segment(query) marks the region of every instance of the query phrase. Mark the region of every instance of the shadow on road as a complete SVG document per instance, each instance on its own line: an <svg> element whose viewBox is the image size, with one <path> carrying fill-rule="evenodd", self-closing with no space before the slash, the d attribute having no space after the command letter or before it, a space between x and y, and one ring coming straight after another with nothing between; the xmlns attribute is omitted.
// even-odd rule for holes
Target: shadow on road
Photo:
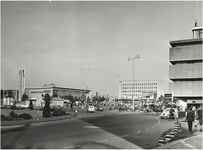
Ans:
<svg viewBox="0 0 203 150"><path fill-rule="evenodd" d="M3 145L2 142L2 138L1 141L1 149L15 149L15 146L18 141L22 136L23 138L24 133L30 125L28 123L27 125L20 127L16 127L12 129L8 128L10 129L6 129L2 131L2 128L1 131L1 135L6 134L8 134L14 132L16 132L20 133L18 134L14 137L11 138L13 139L8 142L4 141L4 142L8 144ZM27 147L22 147L22 149L31 149L35 147L33 146L25 146ZM38 147L38 149L43 149L43 147Z"/></svg>

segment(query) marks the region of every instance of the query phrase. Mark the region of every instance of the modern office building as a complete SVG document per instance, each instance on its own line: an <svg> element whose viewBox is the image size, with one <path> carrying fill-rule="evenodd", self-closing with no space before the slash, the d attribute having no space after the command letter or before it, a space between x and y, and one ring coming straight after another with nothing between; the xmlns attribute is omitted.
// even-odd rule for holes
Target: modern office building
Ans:
<svg viewBox="0 0 203 150"><path fill-rule="evenodd" d="M189 108L192 104L200 106L202 105L202 27L195 27L191 29L193 33L193 38L191 39L182 40L170 41L171 48L170 49L169 54L170 52L169 58L170 56L169 60L171 64L169 67L169 78L172 82L173 83L169 83L169 92L171 92L174 100L174 98L175 98L180 101L185 102Z"/></svg>
<svg viewBox="0 0 203 150"><path fill-rule="evenodd" d="M138 99L144 99L149 97L150 98L156 99L162 95L164 95L164 82L160 80L145 80L141 81L135 80L133 85L133 81L131 80L129 81L119 81L119 99L133 99L131 98Z"/></svg>

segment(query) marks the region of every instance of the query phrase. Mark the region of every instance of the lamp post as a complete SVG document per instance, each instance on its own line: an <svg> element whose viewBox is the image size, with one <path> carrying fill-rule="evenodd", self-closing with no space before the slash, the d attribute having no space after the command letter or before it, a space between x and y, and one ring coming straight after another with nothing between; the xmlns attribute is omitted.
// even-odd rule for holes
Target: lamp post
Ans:
<svg viewBox="0 0 203 150"><path fill-rule="evenodd" d="M134 111L134 61L137 57L137 59L140 58L139 54L137 55L133 58L132 57L128 57L128 61L133 60L133 79L132 90L132 94L133 108L133 113Z"/></svg>
<svg viewBox="0 0 203 150"><path fill-rule="evenodd" d="M40 115L39 114L39 102L38 105L38 111L37 122L39 122ZM44 98L43 97L39 97L35 99L36 101L40 98Z"/></svg>

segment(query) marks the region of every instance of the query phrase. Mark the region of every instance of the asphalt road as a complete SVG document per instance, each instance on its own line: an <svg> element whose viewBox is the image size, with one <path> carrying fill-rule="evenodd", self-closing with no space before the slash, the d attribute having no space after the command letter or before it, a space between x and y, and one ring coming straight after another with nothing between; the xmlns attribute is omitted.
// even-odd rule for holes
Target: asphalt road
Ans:
<svg viewBox="0 0 203 150"><path fill-rule="evenodd" d="M75 149L73 148L82 149L141 149L152 148L157 146L159 137L163 134L162 133L173 127L175 121L161 120L155 114L141 113L135 113L127 112L129 113L114 111L108 111L91 113L91 114L85 112L85 110L79 110L79 117L61 121L54 122L44 123L34 125L18 127L6 128L1 128L1 148L4 149L58 149Z"/></svg>

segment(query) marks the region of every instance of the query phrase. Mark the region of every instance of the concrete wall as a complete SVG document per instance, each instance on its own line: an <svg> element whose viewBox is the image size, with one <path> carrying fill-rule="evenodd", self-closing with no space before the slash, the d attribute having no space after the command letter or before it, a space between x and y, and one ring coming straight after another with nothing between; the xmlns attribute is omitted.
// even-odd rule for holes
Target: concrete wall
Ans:
<svg viewBox="0 0 203 150"><path fill-rule="evenodd" d="M185 96L183 97L188 96L202 96L202 81L177 81L174 83L170 83L169 85L169 89L171 92L173 88L173 96Z"/></svg>
<svg viewBox="0 0 203 150"><path fill-rule="evenodd" d="M170 61L178 61L183 60L181 61L187 60L185 61L192 60L202 60L202 45L200 44L196 44L198 45L192 45L182 46L174 47L170 48L170 52L168 53L170 53L169 58Z"/></svg>
<svg viewBox="0 0 203 150"><path fill-rule="evenodd" d="M187 78L202 78L202 63L198 62L193 62L195 63L181 63L174 65L170 65L169 68L169 78L172 79Z"/></svg>

